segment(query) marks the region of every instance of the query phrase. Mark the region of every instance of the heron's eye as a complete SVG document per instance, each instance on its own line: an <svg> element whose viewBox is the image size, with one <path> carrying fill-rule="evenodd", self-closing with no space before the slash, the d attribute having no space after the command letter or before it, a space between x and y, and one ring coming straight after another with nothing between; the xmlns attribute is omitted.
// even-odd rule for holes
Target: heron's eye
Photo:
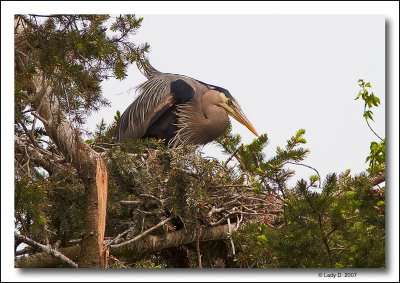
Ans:
<svg viewBox="0 0 400 283"><path fill-rule="evenodd" d="M227 104L231 107L235 106L234 105L234 102L230 99L228 99Z"/></svg>

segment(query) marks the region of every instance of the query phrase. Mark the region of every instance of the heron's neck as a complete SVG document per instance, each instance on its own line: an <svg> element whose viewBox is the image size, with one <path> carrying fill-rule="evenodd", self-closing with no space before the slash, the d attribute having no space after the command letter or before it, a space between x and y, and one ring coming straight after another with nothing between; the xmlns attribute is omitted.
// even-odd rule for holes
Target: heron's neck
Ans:
<svg viewBox="0 0 400 283"><path fill-rule="evenodd" d="M204 117L199 125L200 127L199 131L203 136L207 143L212 141L216 139L222 135L226 129L229 123L229 119L226 111L222 108L215 105L203 105L203 109Z"/></svg>

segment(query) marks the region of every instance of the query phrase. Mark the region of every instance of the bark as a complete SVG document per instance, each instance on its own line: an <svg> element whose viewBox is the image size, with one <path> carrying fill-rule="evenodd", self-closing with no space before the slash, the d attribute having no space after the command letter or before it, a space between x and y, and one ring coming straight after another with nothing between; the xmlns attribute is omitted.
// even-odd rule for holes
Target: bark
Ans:
<svg viewBox="0 0 400 283"><path fill-rule="evenodd" d="M236 227L236 225L231 225L229 230L228 224L214 227L200 228L196 236L196 233L190 234L186 233L184 229L172 233L168 233L166 237L150 235L140 241L136 241L125 244L113 245L110 246L110 255L121 256L136 256L145 253L150 253L172 247L192 243L197 241L197 237L199 241L204 242L213 240L226 239L229 235ZM16 259L14 267L23 268L57 267L62 262L46 253L40 253ZM59 248L58 251L70 259L74 261L78 260L81 252L81 246L77 245L76 246L65 248Z"/></svg>
<svg viewBox="0 0 400 283"><path fill-rule="evenodd" d="M85 187L85 206L81 209L85 209L85 217L84 222L85 228L85 232L82 236L81 249L79 260L79 267L101 267L105 265L103 245L106 215L106 211L108 180L107 172L105 164L100 155L91 148L80 136L80 132L72 126L61 109L57 97L51 93L54 85L51 77L47 77L42 73L40 69L36 69L36 73L32 78L32 84L29 96L28 102L37 113L31 113L42 121L48 135L56 145L67 161L71 163L76 170L78 175ZM30 44L24 40L24 33L25 27L22 20L15 20L15 34L16 48ZM16 69L21 69L25 68L27 62L16 62ZM41 164L45 166L48 164Z"/></svg>
<svg viewBox="0 0 400 283"><path fill-rule="evenodd" d="M37 111L41 118L47 133L54 142L65 157L75 168L85 187L85 216L84 223L86 231L82 238L82 247L79 262L79 267L101 267L105 265L103 246L106 212L107 194L108 178L105 164L100 155L96 152L81 138L78 130L74 129L64 116L60 111L57 99L51 95L52 89L51 82L42 76L38 75L34 79L34 86L37 93L41 93L33 103L33 106Z"/></svg>
<svg viewBox="0 0 400 283"><path fill-rule="evenodd" d="M55 267L59 267L63 262L58 259L53 257L47 253L38 253L27 256L23 256L16 258L14 267L18 268L42 268ZM76 246L65 248L59 248L58 251L71 260L77 262L79 258L81 251L81 246Z"/></svg>

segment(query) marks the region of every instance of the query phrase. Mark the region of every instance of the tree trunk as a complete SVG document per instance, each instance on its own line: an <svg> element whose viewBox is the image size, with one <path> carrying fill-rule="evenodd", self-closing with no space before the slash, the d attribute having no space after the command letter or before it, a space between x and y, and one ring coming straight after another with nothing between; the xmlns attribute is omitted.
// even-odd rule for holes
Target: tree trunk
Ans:
<svg viewBox="0 0 400 283"><path fill-rule="evenodd" d="M106 262L104 258L103 244L105 227L108 181L106 166L100 155L96 152L81 138L78 130L74 129L60 110L57 98L52 95L51 81L46 79L38 70L38 74L33 79L36 99L32 103L40 117L38 117L43 123L47 133L65 157L76 169L79 177L83 182L85 189L85 204L84 235L82 235L82 245L79 262L79 267L104 267Z"/></svg>

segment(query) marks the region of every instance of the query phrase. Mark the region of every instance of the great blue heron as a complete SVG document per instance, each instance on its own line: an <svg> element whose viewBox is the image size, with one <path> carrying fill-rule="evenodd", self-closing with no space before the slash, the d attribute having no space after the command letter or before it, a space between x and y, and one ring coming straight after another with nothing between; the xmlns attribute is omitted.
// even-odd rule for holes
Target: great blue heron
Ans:
<svg viewBox="0 0 400 283"><path fill-rule="evenodd" d="M204 145L214 140L223 134L229 124L228 114L244 125L253 133L258 136L257 132L242 111L238 103L226 89L199 81L187 76L169 73L161 73L145 61L139 68L148 80L137 87L139 94L137 98L124 112L117 124L116 135L117 141L123 141L129 138L139 138L152 137L163 139L171 147L176 147L183 144L192 145Z"/></svg>

